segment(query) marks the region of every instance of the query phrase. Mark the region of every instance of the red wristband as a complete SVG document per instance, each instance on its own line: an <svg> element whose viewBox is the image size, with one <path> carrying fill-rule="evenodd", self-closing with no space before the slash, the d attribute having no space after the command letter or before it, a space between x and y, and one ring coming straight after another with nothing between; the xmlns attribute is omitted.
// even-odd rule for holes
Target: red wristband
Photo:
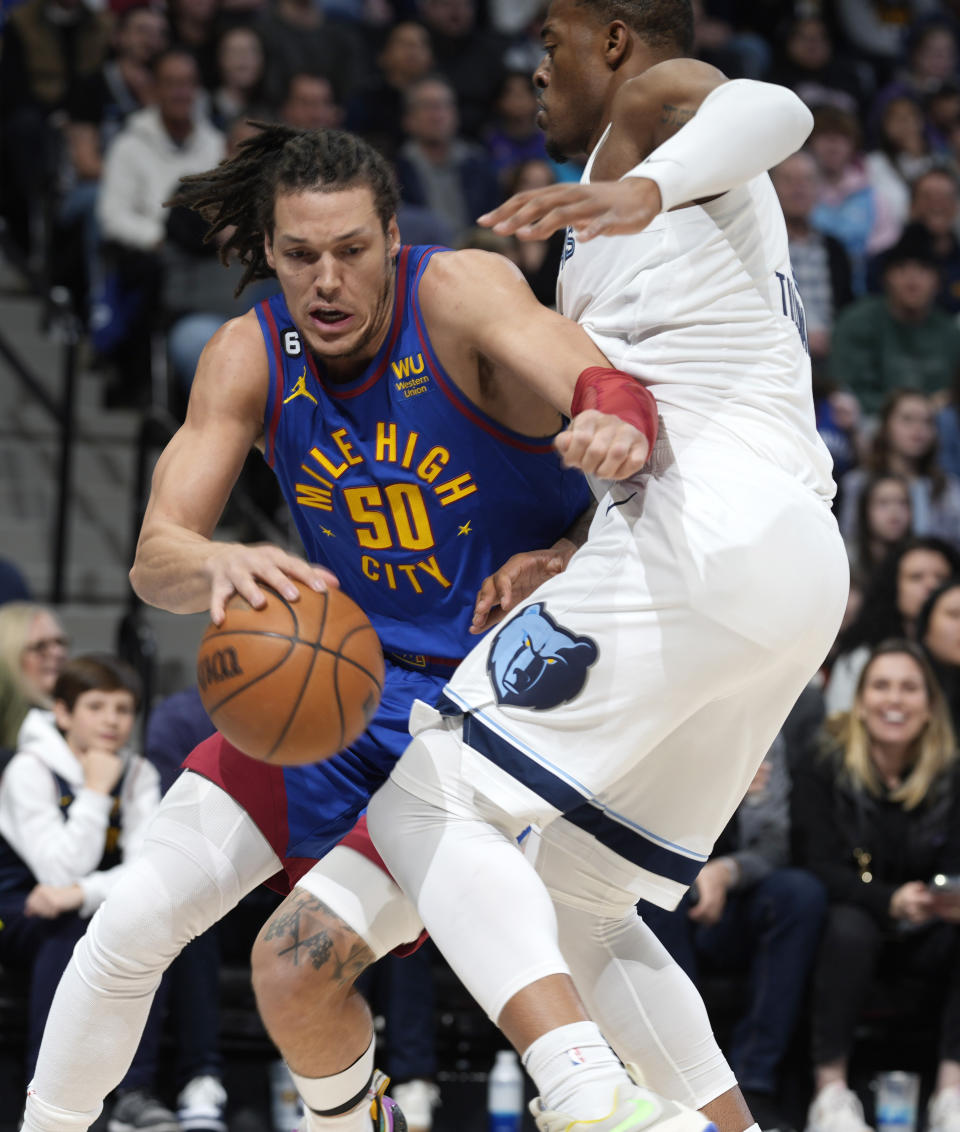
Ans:
<svg viewBox="0 0 960 1132"><path fill-rule="evenodd" d="M659 421L656 401L650 392L634 377L616 369L600 367L588 367L579 374L571 406L573 416L589 408L616 416L640 430L647 438L651 451L657 438Z"/></svg>

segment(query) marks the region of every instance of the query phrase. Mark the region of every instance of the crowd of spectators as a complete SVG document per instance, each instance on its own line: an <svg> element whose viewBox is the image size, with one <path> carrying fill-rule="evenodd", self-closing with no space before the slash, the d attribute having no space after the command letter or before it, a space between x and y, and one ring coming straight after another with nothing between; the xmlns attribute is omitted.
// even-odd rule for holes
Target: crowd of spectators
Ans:
<svg viewBox="0 0 960 1132"><path fill-rule="evenodd" d="M667 947L695 980L707 969L748 969L751 990L727 1050L763 1128L791 1123L776 1106L782 1066L802 1012L810 1014L815 1091L810 1132L866 1132L864 1110L850 1086L848 1063L876 971L893 965L940 989L941 1041L930 1127L938 1132L960 1131L959 907L929 895L933 873L960 875L960 807L955 738L960 729L960 8L956 0L695 0L697 55L731 75L779 82L793 88L813 111L814 128L806 147L771 172L784 213L812 361L817 425L833 456L838 489L835 509L850 555L851 595L843 628L823 670L808 688L691 893L673 915L643 909ZM539 57L540 0L15 0L4 9L0 79L0 207L13 248L73 289L104 375L104 405L143 405L158 394L149 379L160 335L178 388L186 391L202 346L220 323L264 295L263 287L235 300L236 270L222 268L194 218L163 207L179 176L210 167L251 133L250 121L277 120L299 128L343 127L364 135L394 162L402 194L400 233L407 242L486 247L513 258L542 302L551 303L563 239L521 244L475 228L474 218L519 189L580 177L578 161L558 165L544 150L530 76ZM53 611L41 609L0 644L0 745L14 750L27 708L47 710L66 641ZM906 847L897 858L885 850L893 837ZM161 756L173 740L150 743Z"/></svg>

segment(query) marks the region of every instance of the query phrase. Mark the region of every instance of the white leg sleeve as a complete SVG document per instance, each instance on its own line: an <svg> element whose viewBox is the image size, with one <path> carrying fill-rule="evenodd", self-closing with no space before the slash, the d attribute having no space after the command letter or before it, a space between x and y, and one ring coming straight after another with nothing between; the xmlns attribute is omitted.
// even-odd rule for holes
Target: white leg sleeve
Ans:
<svg viewBox="0 0 960 1132"><path fill-rule="evenodd" d="M400 885L416 903L425 926L459 978L495 1023L507 1001L522 988L547 975L569 972L557 943L556 920L548 892L514 841L520 830L511 828L505 815L486 811L473 817L448 813L416 797L388 780L370 801L367 823L374 843Z"/></svg>
<svg viewBox="0 0 960 1132"><path fill-rule="evenodd" d="M565 823L561 819L542 832L536 851L536 866L556 907L560 945L588 1011L621 1059L638 1064L646 1084L658 1093L697 1109L736 1085L735 1078L714 1037L702 999L691 981L636 913L633 894L612 884L602 862L602 850L598 849L596 862L585 857L578 842L574 854L563 848Z"/></svg>
<svg viewBox="0 0 960 1132"><path fill-rule="evenodd" d="M140 853L93 918L61 980L49 1014L27 1105L24 1132L88 1128L100 1111L103 1099L122 1079L130 1064L163 972L189 941L215 923L246 894L280 868L278 859L247 813L219 787L188 771L172 786L151 824Z"/></svg>

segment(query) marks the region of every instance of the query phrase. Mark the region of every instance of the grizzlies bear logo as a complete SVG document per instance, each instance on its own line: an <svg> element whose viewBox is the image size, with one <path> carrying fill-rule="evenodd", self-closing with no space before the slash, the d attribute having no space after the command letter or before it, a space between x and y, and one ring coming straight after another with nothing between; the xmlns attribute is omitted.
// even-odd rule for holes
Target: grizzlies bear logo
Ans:
<svg viewBox="0 0 960 1132"><path fill-rule="evenodd" d="M547 710L573 699L583 689L588 668L597 660L598 647L591 638L573 635L549 616L542 602L530 606L503 627L494 637L487 660L487 669L499 704Z"/></svg>

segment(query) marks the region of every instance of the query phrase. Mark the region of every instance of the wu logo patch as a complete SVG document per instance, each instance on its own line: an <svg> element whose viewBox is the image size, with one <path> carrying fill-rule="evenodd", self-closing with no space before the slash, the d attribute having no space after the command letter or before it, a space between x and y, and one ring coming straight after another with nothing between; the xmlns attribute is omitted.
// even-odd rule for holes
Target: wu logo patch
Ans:
<svg viewBox="0 0 960 1132"><path fill-rule="evenodd" d="M542 710L550 709L575 698L583 689L588 669L597 659L598 647L590 637L576 636L553 620L546 612L544 603L535 603L509 622L495 636L487 659L487 669L498 703Z"/></svg>

